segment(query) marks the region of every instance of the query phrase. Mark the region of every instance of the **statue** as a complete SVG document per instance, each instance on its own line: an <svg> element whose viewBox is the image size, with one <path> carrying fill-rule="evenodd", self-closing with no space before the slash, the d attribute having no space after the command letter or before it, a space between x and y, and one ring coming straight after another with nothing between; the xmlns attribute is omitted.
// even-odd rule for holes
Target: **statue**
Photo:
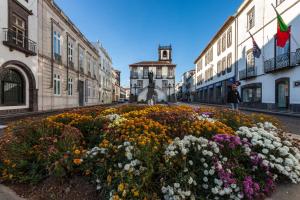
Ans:
<svg viewBox="0 0 300 200"><path fill-rule="evenodd" d="M152 71L150 71L149 73L148 71L148 76L149 82L147 94L147 101L149 105L153 105L154 104L154 100L153 95L154 97L154 91L155 85L153 76L154 76Z"/></svg>
<svg viewBox="0 0 300 200"><path fill-rule="evenodd" d="M154 86L153 73L151 70L150 72L148 72L149 86Z"/></svg>

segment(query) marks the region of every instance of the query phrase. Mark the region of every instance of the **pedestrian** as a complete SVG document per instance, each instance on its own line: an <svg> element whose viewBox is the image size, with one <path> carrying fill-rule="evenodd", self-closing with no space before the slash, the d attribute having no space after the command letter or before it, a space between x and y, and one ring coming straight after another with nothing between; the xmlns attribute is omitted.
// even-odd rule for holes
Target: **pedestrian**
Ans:
<svg viewBox="0 0 300 200"><path fill-rule="evenodd" d="M239 102L242 102L240 95L237 89L237 85L236 84L232 84L231 89L228 93L227 100L228 103L230 103L233 110L238 110L238 106Z"/></svg>

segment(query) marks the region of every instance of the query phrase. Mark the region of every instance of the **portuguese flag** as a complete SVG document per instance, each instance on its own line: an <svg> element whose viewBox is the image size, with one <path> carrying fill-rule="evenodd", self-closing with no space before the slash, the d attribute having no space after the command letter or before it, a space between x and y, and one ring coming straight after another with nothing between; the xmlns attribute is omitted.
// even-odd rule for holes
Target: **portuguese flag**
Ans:
<svg viewBox="0 0 300 200"><path fill-rule="evenodd" d="M285 47L287 41L289 40L290 36L290 28L283 20L281 16L277 11L275 7L272 5L277 15L277 46L282 47L282 48Z"/></svg>

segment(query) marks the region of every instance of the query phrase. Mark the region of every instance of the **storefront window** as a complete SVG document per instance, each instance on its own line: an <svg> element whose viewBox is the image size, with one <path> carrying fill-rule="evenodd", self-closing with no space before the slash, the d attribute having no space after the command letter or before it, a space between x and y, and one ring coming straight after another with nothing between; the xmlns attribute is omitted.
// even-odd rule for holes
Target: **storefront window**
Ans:
<svg viewBox="0 0 300 200"><path fill-rule="evenodd" d="M243 102L247 103L260 102L261 102L262 95L261 94L262 89L261 88L261 84L249 84L251 85L247 85L242 88L242 96Z"/></svg>

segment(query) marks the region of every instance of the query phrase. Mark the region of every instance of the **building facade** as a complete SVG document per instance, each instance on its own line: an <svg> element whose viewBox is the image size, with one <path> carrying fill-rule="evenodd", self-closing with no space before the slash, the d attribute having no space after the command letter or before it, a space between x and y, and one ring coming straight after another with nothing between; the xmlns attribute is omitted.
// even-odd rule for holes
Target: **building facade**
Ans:
<svg viewBox="0 0 300 200"><path fill-rule="evenodd" d="M118 70L114 69L112 71L112 102L118 102L120 97L121 88L120 83L120 73L122 73Z"/></svg>
<svg viewBox="0 0 300 200"><path fill-rule="evenodd" d="M13 113L44 110L49 110L94 105L105 103L110 103L112 99L111 86L111 59L103 47L99 45L94 46L80 31L56 4L53 0L2 0L0 3L1 10L0 17L0 26L3 27L1 34L0 53L1 57L0 62L0 113Z"/></svg>
<svg viewBox="0 0 300 200"><path fill-rule="evenodd" d="M195 70L193 69L194 70L190 70L184 73L183 74L181 78L181 96L180 101L189 102L193 102L196 95L195 91L196 87L195 82Z"/></svg>
<svg viewBox="0 0 300 200"><path fill-rule="evenodd" d="M245 1L238 10L236 16L236 22L239 24L246 24L246 26L239 26L238 30L237 45L237 58L239 74L237 74L241 84L240 90L244 106L267 109L282 109L296 112L300 112L300 21L300 2L296 0L271 0L267 1L255 0L250 1ZM271 4L273 4L278 12L282 17L285 22L291 29L291 35L284 48L276 46L277 34L277 22L276 13ZM261 51L261 56L257 59L253 54L253 44L249 33L250 31Z"/></svg>
<svg viewBox="0 0 300 200"><path fill-rule="evenodd" d="M158 51L158 61L144 61L132 64L129 66L130 72L130 85L131 95L130 100L132 101L145 102L147 99L148 88L149 82L149 72L153 72L153 79L155 84L154 93L154 97L156 102L160 102L175 101L175 71L176 65L172 63L172 46L159 46Z"/></svg>
<svg viewBox="0 0 300 200"><path fill-rule="evenodd" d="M1 0L0 3L1 10L0 15L0 27L2 28L0 34L1 38L0 47L0 114L20 112L37 111L38 107L39 78L38 75L38 31L37 33L38 23L36 16L38 16L37 1L33 0Z"/></svg>
<svg viewBox="0 0 300 200"><path fill-rule="evenodd" d="M299 15L300 11L300 2L296 0L245 0L234 15L228 19L196 60L196 81L198 96L197 101L208 103L226 103L226 94L231 84L236 81L240 82L239 88L243 101L242 106L266 109L279 110L288 110L298 112L300 111L300 50L300 19ZM272 5L273 4L280 15L291 30L291 35L285 47L281 48L276 45L277 37L277 16ZM249 33L251 33L261 52L260 56L255 57L253 51L253 41ZM226 36L227 43L222 41Z"/></svg>
<svg viewBox="0 0 300 200"><path fill-rule="evenodd" d="M195 61L196 69L195 77L196 81L196 94L194 97L195 101L200 101L200 102L221 104L226 102L226 98L229 87L234 80L235 82L235 63L233 62L235 59L235 42L236 44L235 34L236 26L235 22L235 18L232 16L230 16L208 44Z"/></svg>
<svg viewBox="0 0 300 200"><path fill-rule="evenodd" d="M112 60L107 51L98 40L94 45L97 49L99 54L99 62L98 60L99 68L99 101L102 103L107 104L112 103L112 75L113 71L112 64Z"/></svg>

